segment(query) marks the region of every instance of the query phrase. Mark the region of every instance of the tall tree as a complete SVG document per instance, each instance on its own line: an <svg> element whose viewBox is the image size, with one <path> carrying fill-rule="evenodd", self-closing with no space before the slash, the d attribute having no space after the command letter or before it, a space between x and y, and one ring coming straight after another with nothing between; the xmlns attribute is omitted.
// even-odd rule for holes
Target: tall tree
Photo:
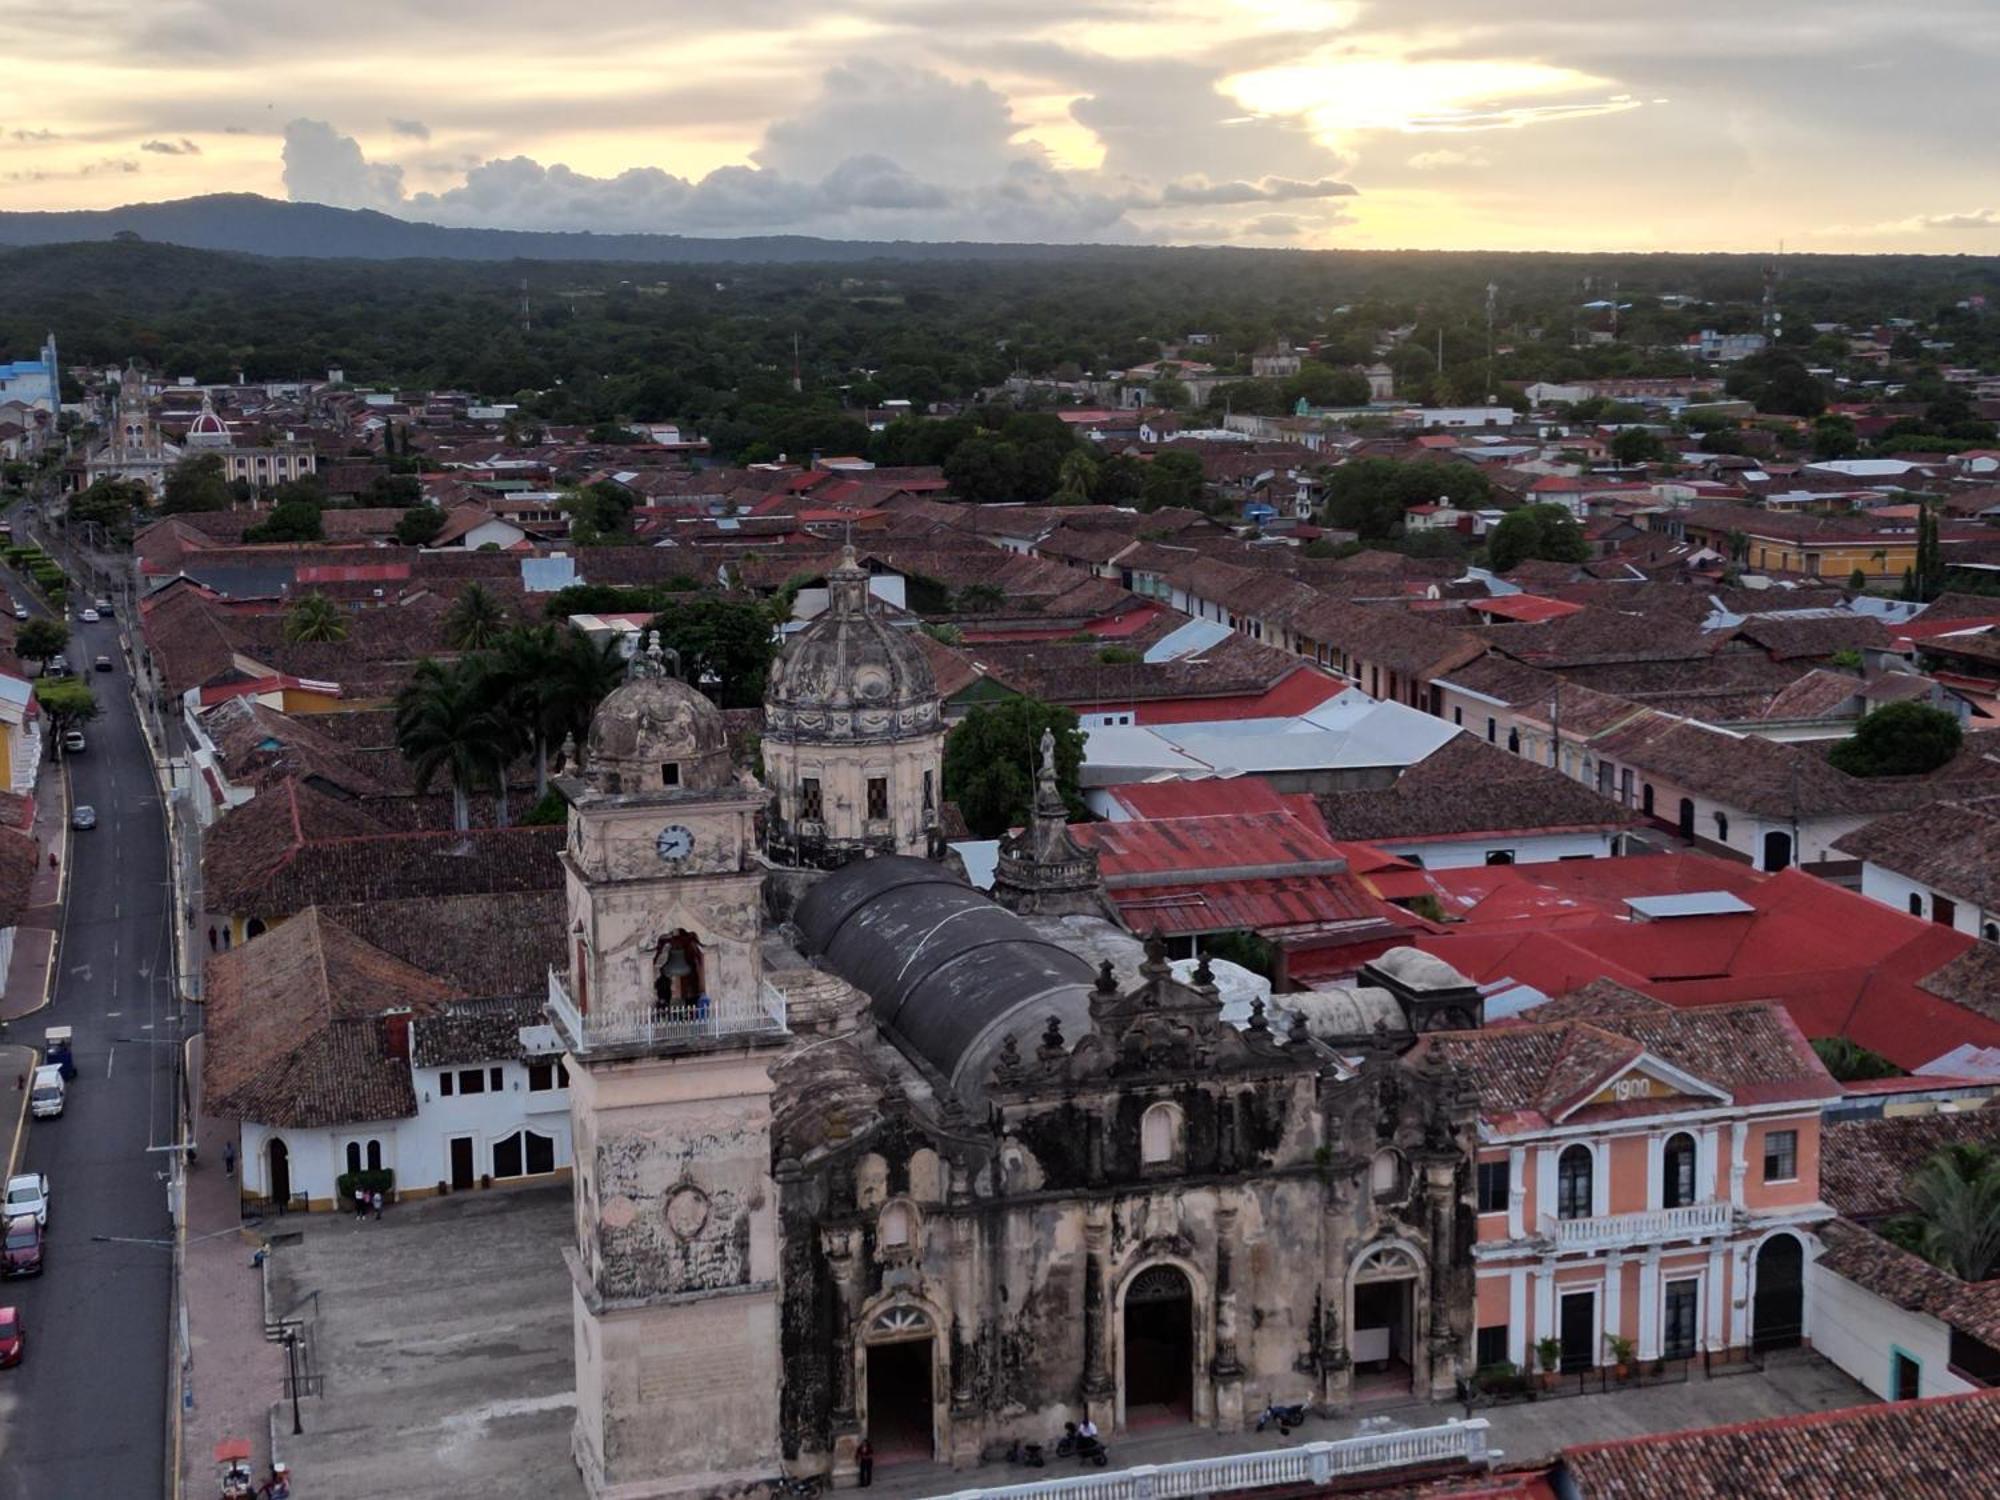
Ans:
<svg viewBox="0 0 2000 1500"><path fill-rule="evenodd" d="M494 646L508 629L509 619L505 608L489 588L476 581L463 588L449 608L443 620L444 636L450 645L461 651L480 651Z"/></svg>
<svg viewBox="0 0 2000 1500"><path fill-rule="evenodd" d="M1967 1143L1945 1148L1927 1162L1905 1183L1905 1192L1916 1211L1891 1222L1889 1237L1967 1282L1982 1282L2000 1272L2000 1153L1985 1145Z"/></svg>
<svg viewBox="0 0 2000 1500"><path fill-rule="evenodd" d="M209 453L184 458L171 469L165 479L160 510L164 514L215 511L229 509L233 498L219 455Z"/></svg>
<svg viewBox="0 0 2000 1500"><path fill-rule="evenodd" d="M22 624L16 636L15 653L20 659L39 662L45 667L49 660L67 649L69 634L67 625L57 619L37 617Z"/></svg>
<svg viewBox="0 0 2000 1500"><path fill-rule="evenodd" d="M747 708L761 706L767 672L778 647L769 614L760 603L705 595L691 595L668 601L645 628L659 631L662 645L678 654L682 677L727 708Z"/></svg>
<svg viewBox="0 0 2000 1500"><path fill-rule="evenodd" d="M1086 503L1090 498L1096 477L1096 464L1089 454L1079 448L1066 454L1061 461L1057 486L1052 498L1056 504L1079 505Z"/></svg>
<svg viewBox="0 0 2000 1500"><path fill-rule="evenodd" d="M346 613L323 593L313 592L297 597L285 610L282 629L285 640L296 644L344 642L349 636L349 623Z"/></svg>
<svg viewBox="0 0 2000 1500"><path fill-rule="evenodd" d="M1045 729L1054 734L1058 784L1074 815L1083 811L1077 783L1085 737L1073 710L1025 696L975 709L947 736L943 768L945 796L956 804L975 837L994 838L1025 822L1033 808L1041 737Z"/></svg>
<svg viewBox="0 0 2000 1500"><path fill-rule="evenodd" d="M1495 527L1488 545L1488 564L1494 571L1505 572L1523 561L1534 559L1577 564L1588 560L1591 550L1581 528L1566 508L1552 504L1534 504L1512 511Z"/></svg>
<svg viewBox="0 0 2000 1500"><path fill-rule="evenodd" d="M421 662L396 700L394 723L399 748L411 766L417 791L422 794L442 774L452 791L454 827L462 830L470 827L470 794L485 784L495 787L502 826L506 823L505 769L522 743L520 731L499 704L484 659L468 658L447 664L428 657Z"/></svg>
<svg viewBox="0 0 2000 1500"><path fill-rule="evenodd" d="M49 737L50 753L53 757L65 731L76 727L98 716L100 708L87 682L74 678L40 680L35 684L34 694L51 723L52 732Z"/></svg>

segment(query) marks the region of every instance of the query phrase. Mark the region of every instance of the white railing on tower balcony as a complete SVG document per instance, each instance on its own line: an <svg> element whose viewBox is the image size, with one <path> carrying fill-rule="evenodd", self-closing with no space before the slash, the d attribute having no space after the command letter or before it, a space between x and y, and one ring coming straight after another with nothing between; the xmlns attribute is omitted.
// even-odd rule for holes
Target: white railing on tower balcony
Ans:
<svg viewBox="0 0 2000 1500"><path fill-rule="evenodd" d="M1560 1219L1544 1217L1541 1224L1542 1234L1554 1240L1557 1250L1606 1250L1724 1234L1732 1228L1734 1211L1730 1201L1724 1200L1683 1206L1585 1218Z"/></svg>
<svg viewBox="0 0 2000 1500"><path fill-rule="evenodd" d="M1350 1475L1461 1462L1484 1470L1499 1455L1488 1447L1488 1423L1482 1418L1431 1427L1200 1459L956 1492L939 1500L1120 1500L1167 1500L1277 1487L1325 1486Z"/></svg>
<svg viewBox="0 0 2000 1500"><path fill-rule="evenodd" d="M548 1010L561 1032L576 1053L598 1048L668 1047L734 1037L781 1036L786 1032L787 999L783 991L765 979L749 997L707 997L681 1004L655 1004L641 1008L583 1011L573 1003L564 976L552 967L549 972Z"/></svg>

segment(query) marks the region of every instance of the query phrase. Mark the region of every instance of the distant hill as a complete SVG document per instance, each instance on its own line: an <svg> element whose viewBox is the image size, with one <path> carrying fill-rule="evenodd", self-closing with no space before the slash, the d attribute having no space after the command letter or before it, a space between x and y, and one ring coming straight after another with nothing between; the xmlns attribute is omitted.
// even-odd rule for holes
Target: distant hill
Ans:
<svg viewBox="0 0 2000 1500"><path fill-rule="evenodd" d="M218 194L104 210L52 212L0 212L0 246L26 246L108 240L129 233L146 241L267 256L382 260L419 258L488 261L612 261L630 263L833 263L875 260L1032 260L1076 256L1079 246L847 241L795 236L708 239L662 234L608 234L455 228L404 220L378 212L275 200L252 194Z"/></svg>

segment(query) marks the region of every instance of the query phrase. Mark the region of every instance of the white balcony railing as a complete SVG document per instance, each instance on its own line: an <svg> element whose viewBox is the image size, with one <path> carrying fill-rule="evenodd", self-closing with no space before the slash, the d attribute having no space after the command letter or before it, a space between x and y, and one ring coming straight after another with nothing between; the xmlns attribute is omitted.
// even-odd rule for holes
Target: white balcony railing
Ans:
<svg viewBox="0 0 2000 1500"><path fill-rule="evenodd" d="M1283 1486L1326 1485L1349 1475L1460 1462L1482 1469L1490 1464L1487 1421L1476 1419L1439 1426L1223 1456L957 1492L939 1500L1038 1500L1047 1496L1068 1500L1167 1500Z"/></svg>
<svg viewBox="0 0 2000 1500"><path fill-rule="evenodd" d="M752 995L740 998L709 998L684 1004L648 1006L642 1009L582 1012L573 1003L562 975L552 968L549 972L548 1010L573 1051L583 1053L597 1049L667 1047L731 1037L782 1036L786 1031L786 996L766 979Z"/></svg>
<svg viewBox="0 0 2000 1500"><path fill-rule="evenodd" d="M1541 1233L1554 1240L1557 1251L1584 1250L1610 1250L1728 1233L1733 1224L1733 1206L1726 1200L1669 1208L1587 1218L1561 1219L1543 1217Z"/></svg>

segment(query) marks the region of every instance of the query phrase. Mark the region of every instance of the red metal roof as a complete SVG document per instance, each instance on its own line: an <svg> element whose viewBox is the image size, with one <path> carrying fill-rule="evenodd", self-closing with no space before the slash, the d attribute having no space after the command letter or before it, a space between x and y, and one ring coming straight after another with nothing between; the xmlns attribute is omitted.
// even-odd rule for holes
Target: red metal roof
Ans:
<svg viewBox="0 0 2000 1500"><path fill-rule="evenodd" d="M1284 811L1218 816L1199 816L1076 825L1071 831L1080 843L1098 849L1100 869L1109 881L1121 876L1156 873L1169 877L1181 872L1226 869L1260 870L1309 863L1340 863L1342 855L1326 836Z"/></svg>
<svg viewBox="0 0 2000 1500"><path fill-rule="evenodd" d="M1572 602L1527 594L1515 594L1470 601L1468 607L1477 612L1517 622L1536 623L1580 612L1585 607Z"/></svg>
<svg viewBox="0 0 2000 1500"><path fill-rule="evenodd" d="M337 566L302 566L295 571L298 583L379 582L408 580L412 573L412 565L405 563L396 563Z"/></svg>
<svg viewBox="0 0 2000 1500"><path fill-rule="evenodd" d="M1258 813L1288 814L1322 837L1327 832L1317 803L1310 793L1279 794L1262 777L1244 776L1131 783L1106 788L1106 794L1134 814L1134 821L1210 817L1237 817ZM1367 846L1333 846L1339 849L1362 848L1382 859L1391 858Z"/></svg>
<svg viewBox="0 0 2000 1500"><path fill-rule="evenodd" d="M1302 715L1344 691L1347 685L1303 663L1263 693L1212 697L1173 698L1130 704L1128 700L1105 700L1102 704L1076 705L1079 713L1133 707L1138 726L1292 716Z"/></svg>
<svg viewBox="0 0 2000 1500"><path fill-rule="evenodd" d="M1126 923L1137 932L1207 932L1244 929L1269 933L1273 929L1340 925L1359 935L1377 935L1383 922L1396 922L1398 917L1347 876L1305 876L1214 881L1180 885L1166 884L1114 889L1110 893Z"/></svg>

